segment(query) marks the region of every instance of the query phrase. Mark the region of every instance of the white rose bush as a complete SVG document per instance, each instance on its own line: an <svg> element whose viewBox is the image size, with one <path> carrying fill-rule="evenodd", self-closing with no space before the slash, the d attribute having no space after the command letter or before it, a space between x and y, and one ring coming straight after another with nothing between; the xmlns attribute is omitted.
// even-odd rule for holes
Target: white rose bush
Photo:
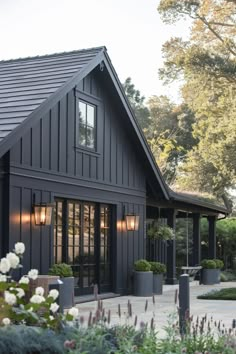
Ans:
<svg viewBox="0 0 236 354"><path fill-rule="evenodd" d="M25 245L21 242L17 242L12 252L10 252L4 257L0 261L0 326L4 327L8 326L21 324L26 325L59 330L63 328L69 323L74 323L78 316L78 309L74 308L70 309L66 315L59 312L59 306L56 302L59 296L58 290L54 289L50 290L46 297L44 287L37 287L34 292L34 294L30 294L30 281L38 279L38 269L31 269L27 275L23 275L18 281L15 281L12 276L14 271L22 268L21 262L25 251Z"/></svg>

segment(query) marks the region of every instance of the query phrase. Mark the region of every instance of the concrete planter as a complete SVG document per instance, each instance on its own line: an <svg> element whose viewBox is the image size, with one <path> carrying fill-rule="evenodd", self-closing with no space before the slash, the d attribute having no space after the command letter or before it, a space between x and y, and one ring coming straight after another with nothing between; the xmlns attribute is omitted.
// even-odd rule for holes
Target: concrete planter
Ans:
<svg viewBox="0 0 236 354"><path fill-rule="evenodd" d="M153 293L157 295L161 295L163 291L163 274L153 274Z"/></svg>
<svg viewBox="0 0 236 354"><path fill-rule="evenodd" d="M202 284L205 285L211 285L220 283L220 270L218 269L203 269L202 272Z"/></svg>
<svg viewBox="0 0 236 354"><path fill-rule="evenodd" d="M151 271L144 272L140 271L134 271L134 295L137 296L148 297L153 295L153 272Z"/></svg>
<svg viewBox="0 0 236 354"><path fill-rule="evenodd" d="M65 308L71 308L74 304L74 277L63 277L65 278L60 278L63 283L62 290L62 291L60 294L60 301L64 309Z"/></svg>

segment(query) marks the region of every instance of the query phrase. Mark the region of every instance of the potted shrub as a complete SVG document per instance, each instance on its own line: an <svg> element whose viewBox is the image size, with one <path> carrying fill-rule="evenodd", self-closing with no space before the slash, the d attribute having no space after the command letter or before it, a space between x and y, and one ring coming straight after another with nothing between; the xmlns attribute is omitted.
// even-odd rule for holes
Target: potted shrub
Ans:
<svg viewBox="0 0 236 354"><path fill-rule="evenodd" d="M65 263L61 263L59 264L55 264L51 267L49 271L49 275L55 275L59 276L62 282L63 282L62 291L60 291L60 302L63 308L68 308L73 306L74 302L74 281L73 272L71 266Z"/></svg>
<svg viewBox="0 0 236 354"><path fill-rule="evenodd" d="M144 297L148 296L152 296L153 292L153 272L149 269L151 269L151 265L150 264L147 260L141 259L137 260L134 264L134 295L137 296L144 296Z"/></svg>
<svg viewBox="0 0 236 354"><path fill-rule="evenodd" d="M165 264L158 262L150 262L151 268L152 273L153 271L153 293L159 295L161 295L163 290L163 274L166 273L166 268Z"/></svg>
<svg viewBox="0 0 236 354"><path fill-rule="evenodd" d="M215 259L204 259L206 260L202 260L201 265L203 269L202 270L202 284L206 285L210 285L219 283L220 281L220 270L223 266L223 262L221 260Z"/></svg>

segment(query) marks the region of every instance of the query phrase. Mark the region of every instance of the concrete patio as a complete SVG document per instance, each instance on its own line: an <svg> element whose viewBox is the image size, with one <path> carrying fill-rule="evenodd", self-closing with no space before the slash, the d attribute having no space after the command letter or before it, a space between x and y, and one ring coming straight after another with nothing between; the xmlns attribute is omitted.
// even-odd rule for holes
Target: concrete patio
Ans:
<svg viewBox="0 0 236 354"><path fill-rule="evenodd" d="M107 313L109 309L111 313L111 324L120 324L122 323L133 324L135 319L136 314L138 318L138 326L142 320L145 323L150 323L151 319L154 318L156 328L160 331L160 335L164 332L161 330L168 322L168 317L172 314L176 313L177 309L177 305L175 303L175 293L178 288L178 285L164 285L163 295L155 295L155 305L151 296L147 298L131 296L124 296L103 300L103 306ZM236 301L205 300L196 299L198 295L207 293L212 290L222 289L223 288L236 287L236 282L227 282L215 285L201 285L196 281L190 282L190 313L196 319L197 316L201 317L207 314L208 318L213 317L214 320L218 321L222 321L226 328L231 327L233 318L236 318ZM97 308L97 301L93 301L77 305L80 311L80 315L83 315L86 321L91 310L94 316ZM132 305L132 317L128 316L128 300ZM120 304L121 310L121 318L118 314L118 304ZM145 309L146 300L148 300L148 306L146 312Z"/></svg>

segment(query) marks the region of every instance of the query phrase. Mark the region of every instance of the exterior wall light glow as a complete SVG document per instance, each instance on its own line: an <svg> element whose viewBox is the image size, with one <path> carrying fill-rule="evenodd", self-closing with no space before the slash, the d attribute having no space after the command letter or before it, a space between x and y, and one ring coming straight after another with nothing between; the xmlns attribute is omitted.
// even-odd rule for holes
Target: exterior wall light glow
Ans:
<svg viewBox="0 0 236 354"><path fill-rule="evenodd" d="M139 227L139 216L134 214L127 214L126 216L125 214L126 225L127 231L137 231Z"/></svg>
<svg viewBox="0 0 236 354"><path fill-rule="evenodd" d="M40 203L42 204L35 204L33 207L34 214L35 220L35 225L51 225L51 221L52 215L53 205L51 204L46 204Z"/></svg>

